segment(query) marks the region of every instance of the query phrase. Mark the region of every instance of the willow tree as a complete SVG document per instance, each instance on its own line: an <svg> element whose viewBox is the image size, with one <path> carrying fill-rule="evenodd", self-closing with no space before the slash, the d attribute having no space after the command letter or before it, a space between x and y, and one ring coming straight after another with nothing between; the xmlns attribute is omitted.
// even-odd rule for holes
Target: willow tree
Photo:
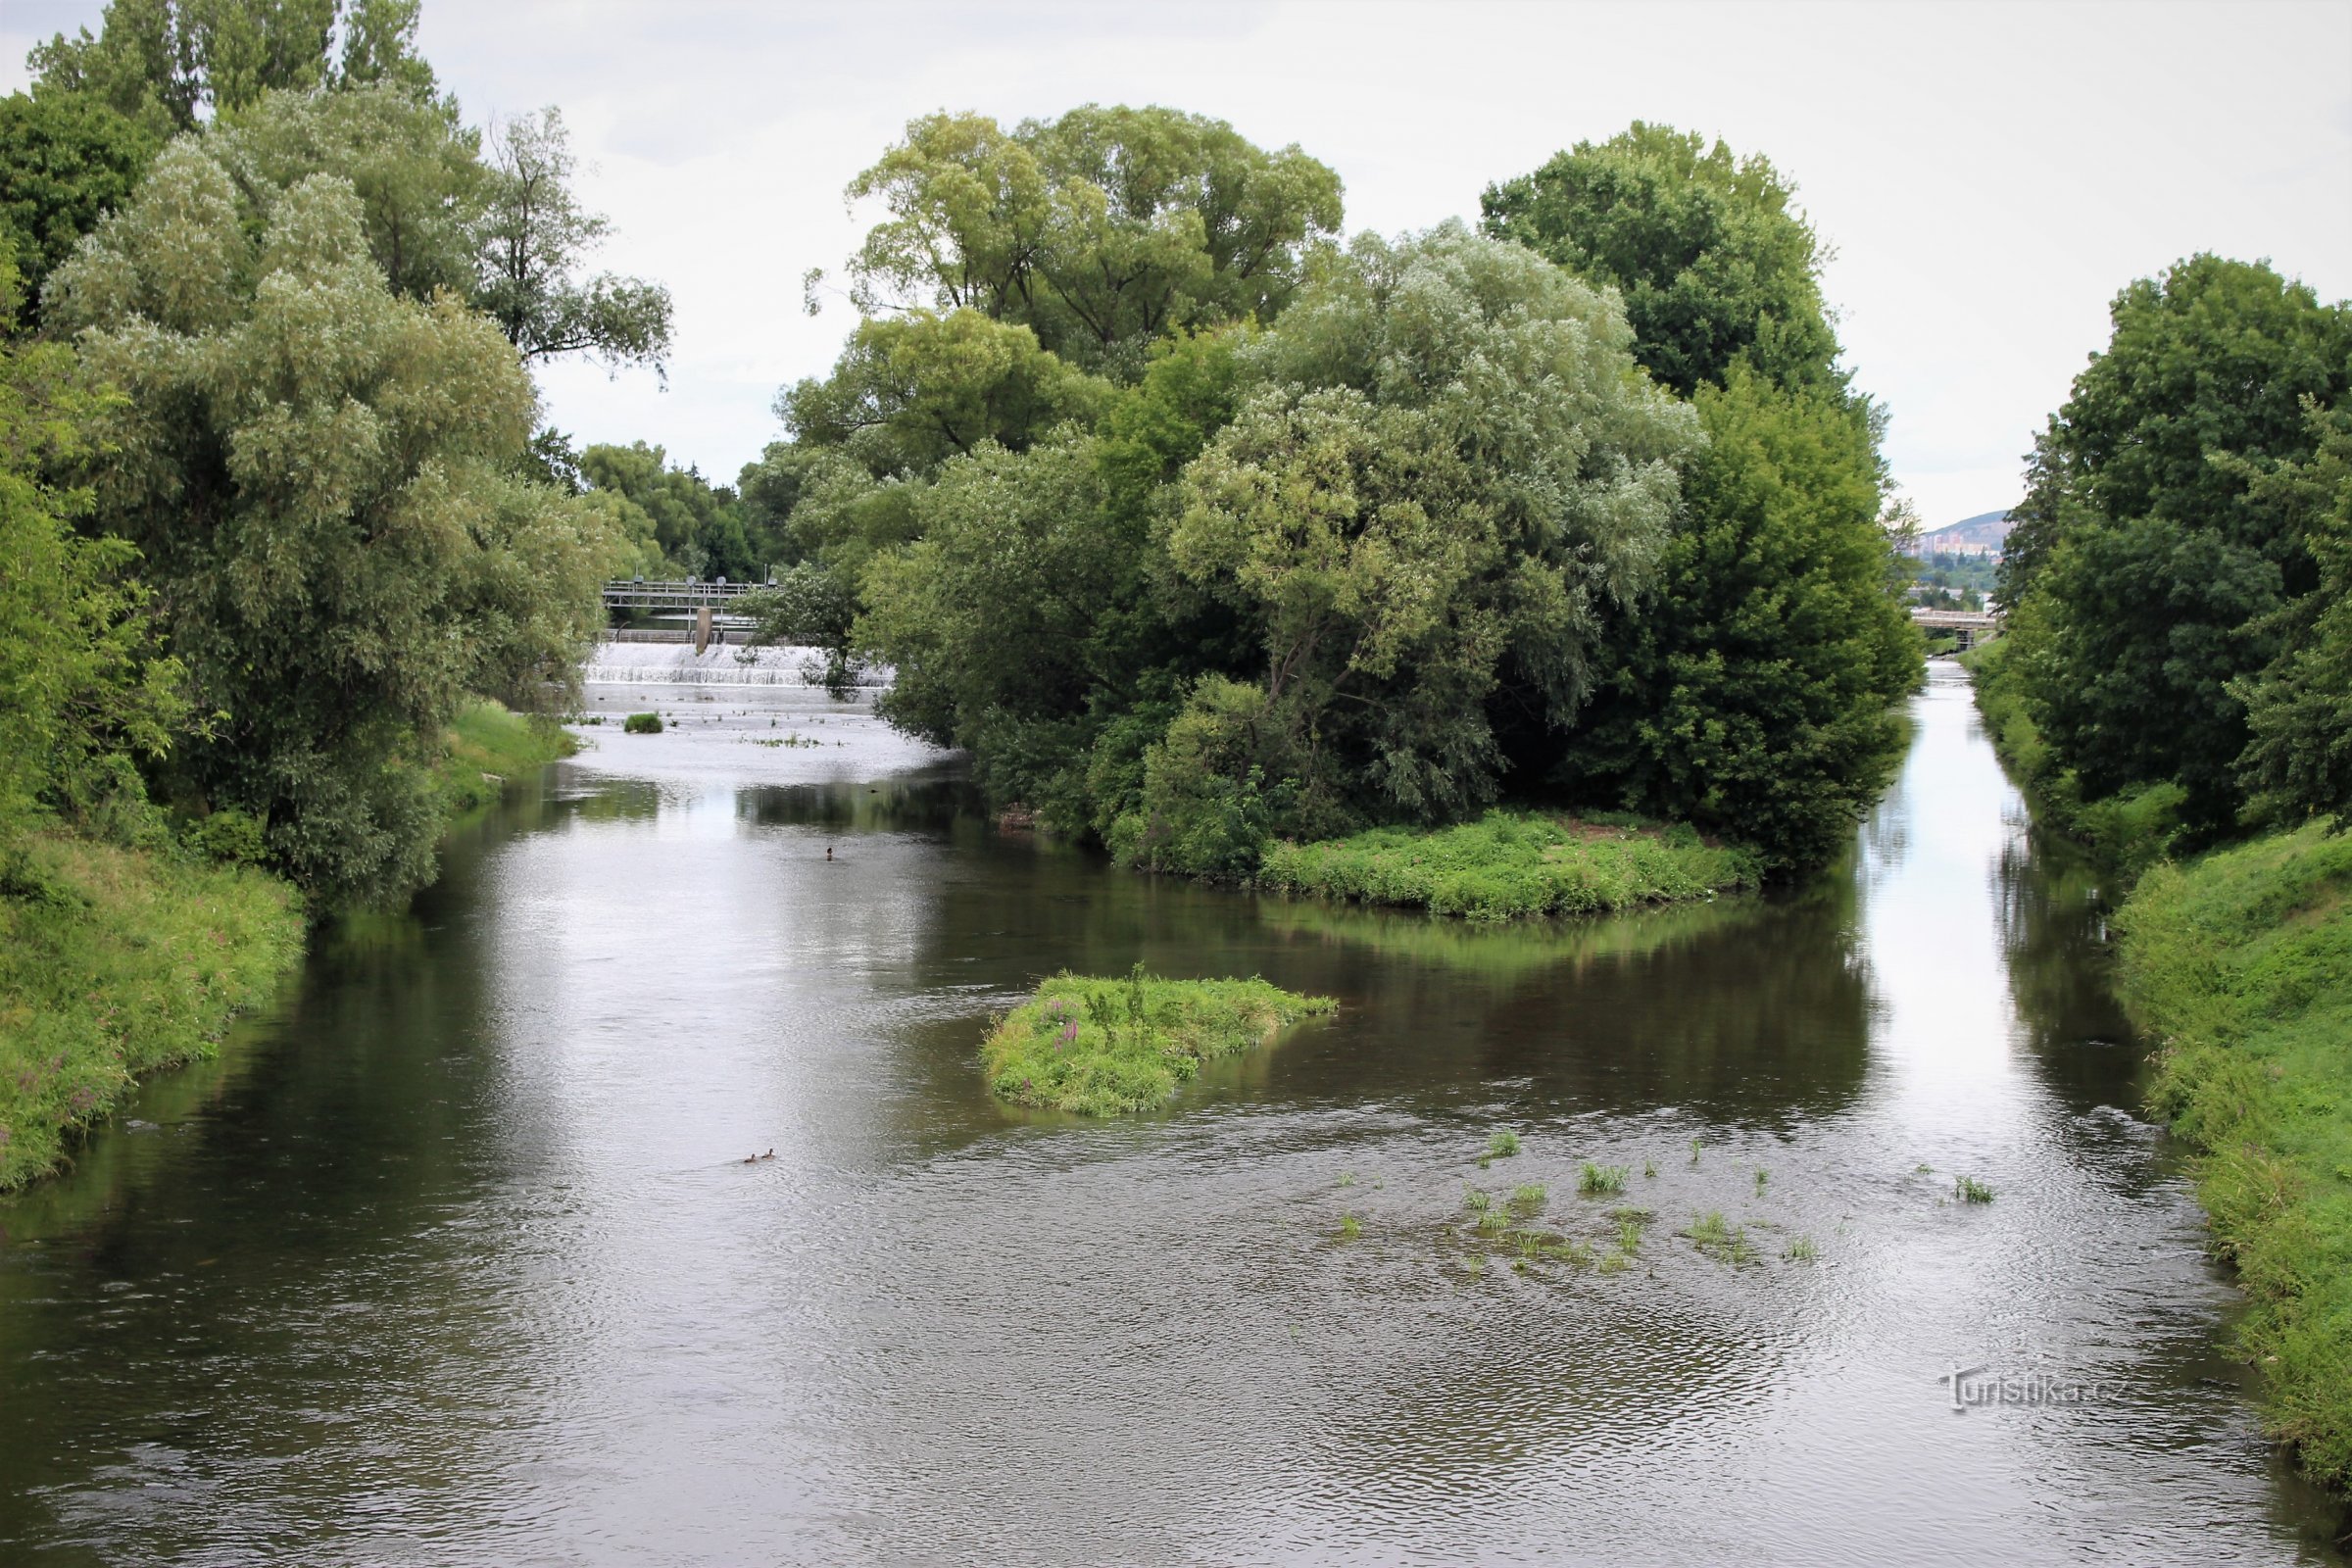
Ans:
<svg viewBox="0 0 2352 1568"><path fill-rule="evenodd" d="M167 782L175 793L262 818L272 857L330 905L396 899L427 878L439 820L429 769L441 731L468 688L521 694L566 671L597 616L596 580L604 549L566 498L512 476L537 410L515 350L494 325L446 293L423 303L393 294L370 257L362 204L347 180L310 175L255 214L214 153L195 137L168 147L132 203L104 222L52 277L45 308L53 325L74 332L86 363L124 394L95 421L107 457L88 473L97 522L139 549L168 636L213 731L177 752Z"/></svg>

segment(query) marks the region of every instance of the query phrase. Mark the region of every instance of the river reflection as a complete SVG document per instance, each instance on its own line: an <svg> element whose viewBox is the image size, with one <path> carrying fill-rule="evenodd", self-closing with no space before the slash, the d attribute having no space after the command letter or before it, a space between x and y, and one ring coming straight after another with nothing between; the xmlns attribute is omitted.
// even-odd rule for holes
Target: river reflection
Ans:
<svg viewBox="0 0 2352 1568"><path fill-rule="evenodd" d="M1918 700L1912 756L1843 871L1800 893L1610 921L1494 930L1134 878L969 815L953 772L812 693L729 689L670 752L614 738L464 839L415 920L352 935L212 1065L157 1084L71 1177L0 1207L0 1558L36 1562L1810 1561L2327 1560L2328 1510L2277 1473L2218 1340L2230 1298L2198 1250L2198 1214L2137 1104L2139 1055L2104 990L2094 889L2034 843L1949 669ZM1342 999L1341 1013L1211 1074L1162 1114L1107 1124L1004 1113L986 1097L973 1056L988 1017L1056 968L1119 972L1139 958L1166 975L1250 973ZM1547 1186L1541 1227L1608 1250L1623 1207L1650 1216L1633 1266L1608 1274L1480 1243L1463 1192ZM1952 1366L2091 1388L2082 1401L1952 1409ZM1752 1261L1727 1267L1673 1233L1709 1211L1744 1228ZM1584 1160L1629 1168L1622 1198L1576 1197ZM1489 1133L1518 1130L1525 1152L1480 1168ZM829 748L760 746L826 718ZM1960 1173L1998 1189L1989 1206L1950 1201Z"/></svg>

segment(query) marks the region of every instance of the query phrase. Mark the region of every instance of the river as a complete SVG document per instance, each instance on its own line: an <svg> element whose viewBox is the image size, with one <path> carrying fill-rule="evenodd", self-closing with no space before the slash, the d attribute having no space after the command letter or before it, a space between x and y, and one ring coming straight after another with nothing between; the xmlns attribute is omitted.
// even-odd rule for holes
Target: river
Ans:
<svg viewBox="0 0 2352 1568"><path fill-rule="evenodd" d="M1908 761L1840 871L1799 894L1575 925L1489 930L1139 878L972 815L951 765L797 685L593 686L599 718L659 705L674 721L660 737L587 726L593 749L458 838L416 915L344 933L212 1062L156 1080L67 1176L0 1206L0 1560L11 1563L619 1564L804 1562L2327 1562L2335 1514L2272 1456L2224 1340L2233 1295L2209 1261L2177 1155L2136 1112L2145 1055L2107 996L2095 888L2029 831L1954 669L1940 664L1919 699ZM1340 1013L1210 1074L1162 1114L1102 1124L1005 1113L985 1095L973 1058L988 1018L1055 969L1120 973L1139 958L1163 975L1250 974L1341 999ZM1544 1185L1541 1227L1608 1250L1624 1208L1650 1216L1632 1267L1606 1274L1482 1241L1464 1194ZM1715 1211L1746 1241L1737 1267L1676 1234ZM1584 1161L1628 1168L1621 1196L1577 1196ZM1519 1133L1520 1154L1479 1165L1494 1131Z"/></svg>

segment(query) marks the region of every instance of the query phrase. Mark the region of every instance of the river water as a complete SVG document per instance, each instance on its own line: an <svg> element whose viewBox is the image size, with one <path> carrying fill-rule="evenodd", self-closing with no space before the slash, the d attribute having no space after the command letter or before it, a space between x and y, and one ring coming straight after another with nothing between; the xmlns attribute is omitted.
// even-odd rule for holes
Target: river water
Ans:
<svg viewBox="0 0 2352 1568"><path fill-rule="evenodd" d="M157 1080L69 1175L0 1207L0 1561L28 1563L1815 1562L2328 1561L2334 1513L2281 1473L2221 1343L2231 1307L2174 1155L2136 1112L2143 1054L2107 999L2093 887L2033 838L1948 665L1918 700L1910 759L1841 872L1799 895L1566 926L1487 930L1141 879L973 817L950 765L817 691L744 681L591 688L598 717L658 707L674 720L661 737L584 727L593 749L459 839L417 915L342 935L210 1064ZM1138 958L1162 974L1252 974L1341 999L1340 1012L1209 1076L1162 1114L1106 1124L1006 1114L984 1094L974 1054L989 1017L1055 969L1120 973ZM1547 1187L1538 1229L1611 1251L1623 1209L1650 1217L1632 1265L1610 1273L1481 1240L1464 1193ZM1677 1233L1710 1212L1740 1228L1746 1262L1721 1262ZM1578 1197L1582 1162L1627 1167L1622 1195ZM1991 1203L1956 1201L1959 1175L1990 1185ZM1480 1167L1497 1129L1523 1152Z"/></svg>

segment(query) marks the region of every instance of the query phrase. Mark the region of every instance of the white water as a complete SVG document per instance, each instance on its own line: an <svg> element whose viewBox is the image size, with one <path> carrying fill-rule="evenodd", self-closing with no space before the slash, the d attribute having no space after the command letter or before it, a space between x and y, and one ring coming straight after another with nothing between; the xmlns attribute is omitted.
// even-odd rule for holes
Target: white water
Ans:
<svg viewBox="0 0 2352 1568"><path fill-rule="evenodd" d="M718 684L771 686L822 686L825 653L816 648L785 646L757 647L713 644L698 655L691 644L599 643L582 668L582 679L588 683L637 686ZM853 672L852 684L863 687L887 687L891 676L889 669L868 667Z"/></svg>

